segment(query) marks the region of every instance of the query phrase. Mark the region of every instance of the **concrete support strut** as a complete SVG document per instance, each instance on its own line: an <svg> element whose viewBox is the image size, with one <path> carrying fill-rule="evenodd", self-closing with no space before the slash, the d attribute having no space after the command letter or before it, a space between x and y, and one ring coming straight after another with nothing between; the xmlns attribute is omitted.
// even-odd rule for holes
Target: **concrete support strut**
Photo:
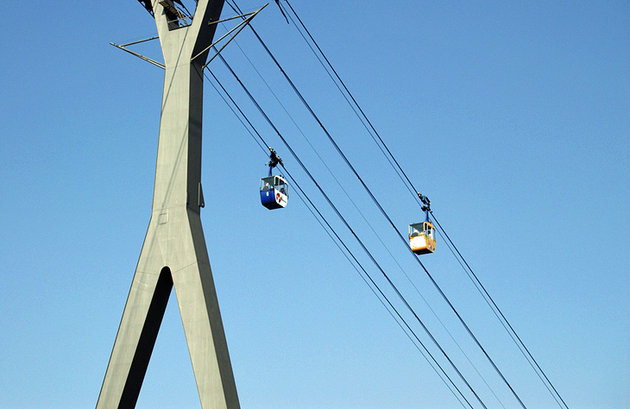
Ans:
<svg viewBox="0 0 630 409"><path fill-rule="evenodd" d="M170 0L153 0L152 4L165 63L165 76L153 201L151 218L96 407L98 409L133 409L136 403L171 290L175 290L201 403L203 409L240 409L239 403L200 218L200 207L204 205L201 184L201 164L203 68L208 52L203 52L212 42L217 24L208 24L219 19L224 0L199 0L191 25L180 28L169 12Z"/></svg>

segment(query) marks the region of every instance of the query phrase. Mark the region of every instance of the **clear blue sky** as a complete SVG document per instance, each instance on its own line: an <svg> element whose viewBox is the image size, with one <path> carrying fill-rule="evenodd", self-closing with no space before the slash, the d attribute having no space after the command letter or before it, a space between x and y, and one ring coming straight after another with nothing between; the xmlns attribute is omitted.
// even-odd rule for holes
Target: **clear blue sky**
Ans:
<svg viewBox="0 0 630 409"><path fill-rule="evenodd" d="M630 407L630 259L630 4L626 1L503 2L331 1L309 2L294 0L293 4L417 187L432 198L434 211L572 409L617 409ZM154 21L135 0L112 2L11 2L4 7L0 105L0 260L2 279L0 306L0 409L87 408L95 405L150 215L163 74L159 69L108 46L155 35ZM254 409L461 408L295 194L285 210L270 212L259 205L257 187L267 159L209 85L205 87L203 180L206 203L202 219L242 408ZM286 24L273 2L253 23L402 231L423 216L293 28ZM518 407L464 333L247 29L237 43L249 55L419 290L458 339L507 408ZM260 81L233 43L225 55L416 308L491 407L501 407L449 339L305 141ZM435 253L422 259L531 409L558 407L493 318L442 242ZM137 408L200 408L175 299L172 295ZM218 60L210 65L343 236L350 237ZM159 49L149 45L139 50L160 59ZM243 10L257 9L262 3L240 0Z"/></svg>

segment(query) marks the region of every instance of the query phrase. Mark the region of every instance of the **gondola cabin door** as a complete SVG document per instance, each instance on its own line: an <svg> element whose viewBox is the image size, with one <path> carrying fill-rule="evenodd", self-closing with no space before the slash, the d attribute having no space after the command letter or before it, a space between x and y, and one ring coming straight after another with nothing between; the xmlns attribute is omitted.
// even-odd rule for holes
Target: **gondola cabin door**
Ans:
<svg viewBox="0 0 630 409"><path fill-rule="evenodd" d="M435 228L430 222L426 221L424 222L411 224L409 227L409 241L411 250L417 254L421 254L434 253L436 245L435 234Z"/></svg>
<svg viewBox="0 0 630 409"><path fill-rule="evenodd" d="M288 199L288 185L282 176L270 176L261 179L260 194L262 205L268 209L272 210L273 209L283 208L287 205Z"/></svg>

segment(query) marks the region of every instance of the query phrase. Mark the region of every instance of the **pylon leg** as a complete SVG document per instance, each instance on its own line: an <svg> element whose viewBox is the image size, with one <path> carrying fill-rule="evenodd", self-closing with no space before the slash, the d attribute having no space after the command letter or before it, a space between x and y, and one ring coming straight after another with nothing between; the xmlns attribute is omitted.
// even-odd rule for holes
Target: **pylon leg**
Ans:
<svg viewBox="0 0 630 409"><path fill-rule="evenodd" d="M150 252L157 250L151 243L155 237L150 228L136 269L103 383L96 408L101 409L134 409L149 361L168 301L173 284L170 270L156 262L157 257L151 257Z"/></svg>
<svg viewBox="0 0 630 409"><path fill-rule="evenodd" d="M220 314L216 292L209 263L199 215L193 212L188 212L192 240L181 243L194 248L182 249L182 254L189 252L196 254L197 261L172 272L173 281L199 395L203 409L236 409L240 408L223 326Z"/></svg>
<svg viewBox="0 0 630 409"><path fill-rule="evenodd" d="M185 210L177 211L170 212L170 220L151 222L132 284L96 408L101 409L134 409L171 291L174 286L201 403L203 409L240 409L226 341L200 219L197 213ZM161 260L173 260L168 266L163 265Z"/></svg>

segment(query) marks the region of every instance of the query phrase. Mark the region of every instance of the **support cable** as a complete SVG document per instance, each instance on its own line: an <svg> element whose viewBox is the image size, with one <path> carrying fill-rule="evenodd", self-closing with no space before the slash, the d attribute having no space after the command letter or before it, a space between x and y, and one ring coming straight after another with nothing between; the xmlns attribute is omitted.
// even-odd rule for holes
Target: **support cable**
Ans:
<svg viewBox="0 0 630 409"><path fill-rule="evenodd" d="M407 240L402 236L389 216L343 152L332 136L316 114L306 100L259 35L250 23L249 27L283 75L298 97L325 133L331 143L345 162L355 175L375 204L386 218L405 244L405 247L408 248ZM409 249L409 253L413 256L422 268L442 297L453 311L468 333L489 361L494 369L503 381L508 387L523 409L528 409L525 405L512 386L481 344L470 328L463 319L454 306L431 275L419 258L415 257ZM224 59L221 60L226 63Z"/></svg>
<svg viewBox="0 0 630 409"><path fill-rule="evenodd" d="M431 339L463 381L471 391L483 407L487 409L487 407L453 362L446 352L438 342L402 294L391 280L385 271L383 270L362 241L354 231L310 172L273 123L253 96L220 53L218 56L238 82L251 100L291 153L298 163L309 177L346 227L353 235L371 260L376 266L400 299L413 315L420 324Z"/></svg>
<svg viewBox="0 0 630 409"><path fill-rule="evenodd" d="M371 277L367 271L311 200L285 166L281 165L301 195L298 195L315 218L366 284L410 340L455 397L464 408L463 402L453 389L458 392L471 409L473 407L461 391L413 330ZM242 110L223 86L216 76L211 71L211 75L239 112L240 117L214 84L206 75L206 78L228 106L244 127L252 138L266 154L267 150L264 146L269 146ZM241 117L250 125L248 127ZM254 136L252 129L258 137ZM439 372L436 366L441 370ZM418 346L418 342L422 348Z"/></svg>
<svg viewBox="0 0 630 409"><path fill-rule="evenodd" d="M381 150L390 163L394 162L396 166L394 169L419 205L423 206L415 192L420 192L415 187L380 135L329 60L288 0L284 0L302 28L310 38L311 42L308 41L289 13L289 18L318 60L357 115L357 110L362 114L359 118L376 144L375 135L381 143L376 146L382 146L387 151L387 155ZM479 279L435 217L431 211L431 213L439 228L438 232L442 231L466 266L464 270L491 309L497 317L539 378L559 405L569 409L566 403L534 357ZM346 93L342 93L337 81L341 84ZM317 48L319 53L316 53L310 42ZM333 72L337 82L332 76L328 68ZM319 55L326 61L325 65ZM349 102L348 97L352 100L353 104ZM369 130L365 124L369 124Z"/></svg>

